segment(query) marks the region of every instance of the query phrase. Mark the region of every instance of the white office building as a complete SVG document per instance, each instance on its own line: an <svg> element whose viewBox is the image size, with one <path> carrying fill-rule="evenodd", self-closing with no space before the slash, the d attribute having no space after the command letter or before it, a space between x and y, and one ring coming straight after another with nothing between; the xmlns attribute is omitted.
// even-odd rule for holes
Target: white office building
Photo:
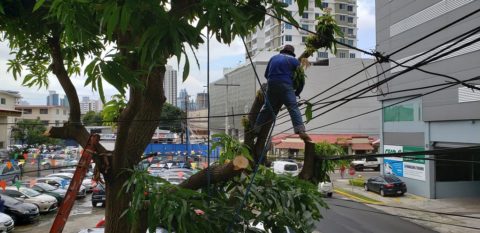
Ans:
<svg viewBox="0 0 480 233"><path fill-rule="evenodd" d="M166 102L173 105L173 106L177 106L177 70L173 69L173 67L168 65L167 64L166 68L164 80L164 89L166 100Z"/></svg>
<svg viewBox="0 0 480 233"><path fill-rule="evenodd" d="M309 6L300 16L296 2L292 0L282 0L289 5L286 10L290 11L294 19L299 23L302 28L315 32L315 26L317 22L316 18L322 15L325 11L329 11L333 15L344 34L344 38L337 38L337 40L353 46L357 45L357 0L322 0L323 11L320 7L315 7L314 0L309 0ZM287 23L281 22L274 18L266 16L263 27L258 27L255 32L246 38L246 42L250 53L254 56L263 51L274 51L280 49L286 44L290 44L295 47L298 55L303 51L306 38L310 33L298 29ZM324 59L332 57L345 58L360 58L360 53L340 45L339 46L336 54L332 54L328 51L320 51L312 57L312 60L320 59Z"/></svg>

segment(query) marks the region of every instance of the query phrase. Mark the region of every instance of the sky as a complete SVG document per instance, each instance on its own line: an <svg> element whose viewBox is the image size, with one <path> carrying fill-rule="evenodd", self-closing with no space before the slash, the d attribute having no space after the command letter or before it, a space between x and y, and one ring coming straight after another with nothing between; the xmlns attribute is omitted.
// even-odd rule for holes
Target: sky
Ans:
<svg viewBox="0 0 480 233"><path fill-rule="evenodd" d="M9 56L9 48L5 42L0 42L0 90L10 90L19 91L24 100L31 104L46 105L46 98L48 94L48 90L54 90L63 97L64 92L55 77L51 76L48 88L29 88L21 86L21 80L14 80L13 76L7 70L7 63ZM245 50L240 38L237 38L229 45L222 44L214 39L210 39L210 82L220 79L223 73L223 69L235 67L245 62L244 56ZM178 92L182 89L186 88L189 94L195 96L196 93L206 91L207 79L207 46L204 44L195 52L200 62L200 67L197 66L193 58L190 58L190 74L185 82L182 81L182 66L178 67L177 63L175 58L169 60L169 64L178 70ZM358 5L357 12L358 17L357 22L359 30L357 36L357 47L369 51L375 48L375 9L374 0L357 0ZM76 87L80 99L86 96L92 99L99 99L98 94L89 87L84 87L85 78L83 75L78 77L72 77L72 81ZM108 97L118 92L111 86L105 83L104 90L108 101Z"/></svg>

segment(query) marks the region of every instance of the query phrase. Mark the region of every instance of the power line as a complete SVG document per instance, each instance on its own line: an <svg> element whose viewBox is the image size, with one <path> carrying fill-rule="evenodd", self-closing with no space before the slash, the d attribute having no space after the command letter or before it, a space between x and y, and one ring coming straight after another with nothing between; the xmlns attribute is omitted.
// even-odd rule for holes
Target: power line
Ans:
<svg viewBox="0 0 480 233"><path fill-rule="evenodd" d="M469 229L480 230L480 228L476 227L467 226L456 224L449 223L437 221L430 220L419 218L401 215L392 214L374 210L371 210L353 207L337 204L332 204L335 206L342 207L344 208L358 210L368 212L385 215L403 218L409 219L422 221L426 222L435 223L452 226L460 227Z"/></svg>
<svg viewBox="0 0 480 233"><path fill-rule="evenodd" d="M465 215L451 213L432 211L420 209L411 208L400 206L394 206L382 204L366 203L352 200L348 199L344 199L332 197L332 199L349 202L357 203L361 204L365 204L377 206L392 208L407 210L415 211L419 212L428 213L434 214L451 216L458 217L474 219L479 219L480 221L480 217Z"/></svg>

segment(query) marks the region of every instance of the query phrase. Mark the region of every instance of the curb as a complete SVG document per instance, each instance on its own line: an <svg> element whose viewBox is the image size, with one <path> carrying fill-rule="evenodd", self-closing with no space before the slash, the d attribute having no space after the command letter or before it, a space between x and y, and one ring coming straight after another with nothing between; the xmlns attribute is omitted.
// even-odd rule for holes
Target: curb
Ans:
<svg viewBox="0 0 480 233"><path fill-rule="evenodd" d="M335 192L339 194L349 198L352 199L359 201L366 204L384 204L383 202L379 201L375 201L375 202L367 200L357 196L347 193L335 188L334 191Z"/></svg>

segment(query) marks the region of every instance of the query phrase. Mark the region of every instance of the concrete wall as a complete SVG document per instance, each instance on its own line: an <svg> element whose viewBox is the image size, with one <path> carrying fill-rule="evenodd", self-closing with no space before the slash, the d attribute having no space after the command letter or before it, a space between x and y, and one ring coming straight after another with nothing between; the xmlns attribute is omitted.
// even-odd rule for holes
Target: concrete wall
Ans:
<svg viewBox="0 0 480 233"><path fill-rule="evenodd" d="M476 197L480 196L480 181L474 181L476 182L469 181L465 181L463 182L436 182L436 194L437 192L436 198L447 198L472 197Z"/></svg>

